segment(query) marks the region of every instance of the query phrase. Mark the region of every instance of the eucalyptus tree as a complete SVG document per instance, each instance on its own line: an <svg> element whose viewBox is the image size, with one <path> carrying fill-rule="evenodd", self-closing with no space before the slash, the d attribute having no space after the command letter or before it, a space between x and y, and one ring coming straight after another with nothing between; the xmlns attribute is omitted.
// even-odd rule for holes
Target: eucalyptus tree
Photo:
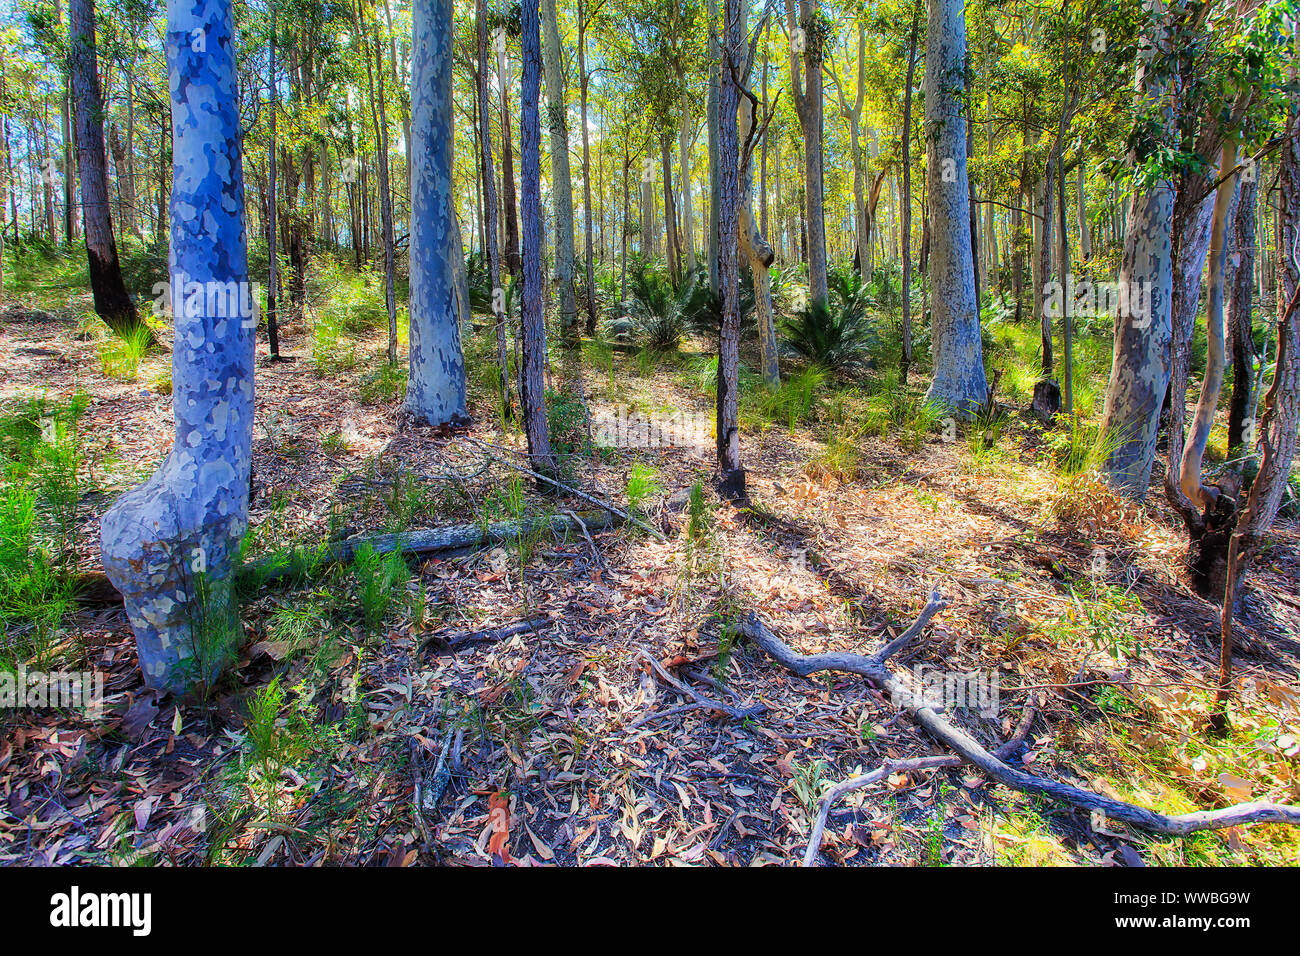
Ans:
<svg viewBox="0 0 1300 956"><path fill-rule="evenodd" d="M510 414L510 399L508 351L505 300L501 279L501 266L497 230L497 201L493 163L488 88L489 66L488 43L489 26L486 0L477 0L475 24L477 53L475 74L477 83L478 119L480 151L479 158L484 191L485 223L485 241L491 289L491 308L494 320L499 376L499 403L503 415Z"/></svg>
<svg viewBox="0 0 1300 956"><path fill-rule="evenodd" d="M828 292L823 181L823 93L822 66L829 25L820 9L819 0L796 0L786 0L787 33L790 41L789 48L790 91L803 135L804 170L804 203L806 216L809 293L813 300L824 300ZM802 57L803 75L799 73L799 61Z"/></svg>
<svg viewBox="0 0 1300 956"><path fill-rule="evenodd" d="M565 344L574 344L578 338L577 309L574 288L575 255L572 188L569 151L564 59L555 0L541 0L543 43L543 61L546 84L552 177L551 188L556 233L554 279L558 288L561 336Z"/></svg>
<svg viewBox="0 0 1300 956"><path fill-rule="evenodd" d="M413 11L411 71L412 116L409 375L404 407L417 423L438 426L467 422L465 367L460 335L459 272L463 265L459 228L456 221L453 170L454 115L452 78L453 0L415 0Z"/></svg>
<svg viewBox="0 0 1300 956"><path fill-rule="evenodd" d="M546 338L543 304L543 286L544 282L540 160L540 78L542 57L538 0L521 0L521 52L522 70L520 120L521 142L520 210L522 222L522 277L521 332L522 363L520 389L524 430L533 467L541 474L553 474L558 466L551 446L546 412L544 374L546 359Z"/></svg>
<svg viewBox="0 0 1300 956"><path fill-rule="evenodd" d="M239 628L232 592L232 565L247 524L251 461L254 337L257 322L248 281L241 125L237 95L232 0L168 0L165 40L173 121L173 183L170 214L170 273L175 339L173 353L174 447L151 479L120 496L100 520L104 570L122 595L136 638L142 668L147 685L179 691L195 682L211 682L230 656Z"/></svg>
<svg viewBox="0 0 1300 956"><path fill-rule="evenodd" d="M948 409L958 417L970 418L986 405L988 398L982 354L978 304L975 299L973 250L971 244L965 124L961 117L964 63L966 50L965 17L961 0L930 0L925 77L925 127L929 156L927 179L931 222L932 340L934 374L926 400Z"/></svg>
<svg viewBox="0 0 1300 956"><path fill-rule="evenodd" d="M95 310L101 319L119 334L141 335L152 341L153 335L141 320L123 279L111 219L107 178L103 120L104 104L101 92L96 50L94 0L70 0L69 42L71 90L76 129L77 155L84 223L84 241Z"/></svg>
<svg viewBox="0 0 1300 956"><path fill-rule="evenodd" d="M1172 134L1172 117L1165 92L1171 80L1165 55L1169 41L1168 17L1162 5L1153 3L1142 26L1143 52L1136 64L1135 109L1144 119L1144 135L1132 137L1127 158L1137 173L1127 219L1118 283L1126 300L1130 290L1140 292L1136 300L1122 302L1116 319L1112 360L1101 424L1103 456L1102 472L1114 486L1136 497L1145 496L1153 463L1159 417L1169 379L1168 351L1170 346L1173 275L1171 252L1173 220L1174 182L1158 160L1157 150Z"/></svg>
<svg viewBox="0 0 1300 956"><path fill-rule="evenodd" d="M745 472L741 464L738 403L739 327L740 322L738 237L740 196L739 184L740 162L737 121L740 93L738 80L743 63L746 20L743 0L723 0L723 17L718 45L720 54L717 106L718 115L717 130L719 255L718 271L723 310L719 330L719 356L716 391L716 445L718 457L720 490L728 497L739 498L745 494Z"/></svg>

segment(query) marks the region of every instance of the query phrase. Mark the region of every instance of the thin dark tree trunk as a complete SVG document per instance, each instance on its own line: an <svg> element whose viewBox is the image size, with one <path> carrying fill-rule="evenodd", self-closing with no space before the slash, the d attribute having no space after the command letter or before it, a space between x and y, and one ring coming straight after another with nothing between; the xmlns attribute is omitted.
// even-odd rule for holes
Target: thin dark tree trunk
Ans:
<svg viewBox="0 0 1300 956"><path fill-rule="evenodd" d="M279 341L277 307L278 269L276 239L278 213L276 188L277 176L277 118L279 102L278 97L276 43L277 16L273 5L272 10L268 78L270 97L269 109L268 184L267 219L266 223L268 248L267 323L270 357L273 362L279 359Z"/></svg>
<svg viewBox="0 0 1300 956"><path fill-rule="evenodd" d="M739 282L738 216L739 210L739 151L737 121L739 93L736 77L740 70L744 32L744 6L740 0L724 0L718 92L718 126L717 147L719 182L719 283L722 296L722 316L720 324L716 406L716 434L720 490L726 497L739 498L745 494L745 473L740 460L740 437L738 416Z"/></svg>
<svg viewBox="0 0 1300 956"><path fill-rule="evenodd" d="M580 90L580 108L583 154L584 223L585 259L585 295L587 315L586 332L590 337L596 333L598 317L594 281L591 171L588 120L588 95L589 79L586 68L585 44L587 24L585 16L586 12L583 2L579 0L578 7L579 32L578 39L578 63Z"/></svg>
<svg viewBox="0 0 1300 956"><path fill-rule="evenodd" d="M1235 262L1229 316L1233 378L1228 431L1229 459L1254 455L1253 441L1248 440L1247 431L1253 431L1256 397L1255 362L1257 358L1253 338L1252 306L1257 236L1256 206L1259 186L1256 172L1248 181L1243 180L1234 227Z"/></svg>
<svg viewBox="0 0 1300 956"><path fill-rule="evenodd" d="M910 295L911 271L911 156L912 98L919 26L923 0L916 0L908 44L908 66L904 97L902 144L902 352L900 360L900 379L902 384L906 385L912 359L912 324Z"/></svg>
<svg viewBox="0 0 1300 956"><path fill-rule="evenodd" d="M72 0L70 7L70 68L77 132L77 154L85 221L85 245L96 313L116 332L139 334L144 327L124 283L112 228L107 187L103 116L96 57L94 0ZM152 343L152 333L147 333Z"/></svg>
<svg viewBox="0 0 1300 956"><path fill-rule="evenodd" d="M485 239L492 294L491 305L494 318L498 362L500 373L500 406L503 414L509 415L510 401L508 352L504 291L501 287L501 275L496 216L497 202L491 143L491 131L488 101L488 79L489 69L487 7L486 0L476 0L478 116L480 147L480 163L485 192L485 208L487 219L485 226Z"/></svg>
<svg viewBox="0 0 1300 956"><path fill-rule="evenodd" d="M522 365L521 374L521 400L524 425L532 467L539 473L553 475L558 468L550 443L544 388L544 372L546 361L546 339L543 309L544 281L540 161L541 124L540 119L541 27L538 0L521 0L521 43L522 65L521 100L521 210L523 222L522 249L523 292L521 314Z"/></svg>

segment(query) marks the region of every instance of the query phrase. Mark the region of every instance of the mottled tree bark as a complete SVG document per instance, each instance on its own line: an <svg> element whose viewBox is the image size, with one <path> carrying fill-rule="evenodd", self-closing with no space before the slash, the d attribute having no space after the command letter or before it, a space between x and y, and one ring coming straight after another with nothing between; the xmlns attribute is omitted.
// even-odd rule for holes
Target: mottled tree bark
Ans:
<svg viewBox="0 0 1300 956"><path fill-rule="evenodd" d="M69 11L70 72L76 128L77 157L84 219L84 237L95 309L100 318L119 334L147 334L151 342L153 337L143 324L123 280L111 220L106 177L106 163L103 121L104 111L99 82L95 38L95 0L71 0Z"/></svg>
<svg viewBox="0 0 1300 956"><path fill-rule="evenodd" d="M410 255L410 302L409 371L405 407L416 423L437 426L467 422L465 369L460 336L458 270L464 267L459 228L454 215L453 162L452 46L454 25L452 0L416 0L413 11L412 81L412 202Z"/></svg>
<svg viewBox="0 0 1300 956"><path fill-rule="evenodd" d="M973 253L970 238L969 184L967 175L965 123L961 119L961 96L966 37L964 10L960 0L932 0L929 13L925 78L925 122L929 147L928 188L931 223L931 276L934 293L932 309L934 376L926 400L946 407L960 417L969 418L983 408L988 398L982 355L978 306L975 300Z"/></svg>
<svg viewBox="0 0 1300 956"><path fill-rule="evenodd" d="M110 580L121 593L135 634L145 680L150 686L180 691L194 682L212 682L231 653L239 627L232 587L231 563L247 524L253 412L253 365L256 316L248 283L241 138L231 0L169 0L166 45L173 126L174 185L172 194L170 266L175 339L173 358L174 446L159 470L144 484L123 494L101 518L102 559Z"/></svg>

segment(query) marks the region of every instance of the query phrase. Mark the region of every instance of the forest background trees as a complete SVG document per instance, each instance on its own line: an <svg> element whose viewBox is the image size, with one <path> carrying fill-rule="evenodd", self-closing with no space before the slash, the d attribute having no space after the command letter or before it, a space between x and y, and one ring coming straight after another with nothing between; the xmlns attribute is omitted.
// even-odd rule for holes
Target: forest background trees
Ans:
<svg viewBox="0 0 1300 956"><path fill-rule="evenodd" d="M278 326L326 326L312 298L326 273L347 262L382 282L389 367L407 338L406 410L417 421L446 426L467 419L463 341L475 312L492 316L501 415L518 399L534 468L555 470L545 411L553 345L570 349L585 335L669 349L701 331L717 354L715 435L721 484L743 496L743 454L736 398L748 342L766 388L781 390L782 353L840 375L869 361L869 339L887 336L900 381L927 364L931 413L971 421L997 416L1000 397L1032 393L1033 411L1048 421L1059 412L1114 487L1137 498L1147 495L1158 445L1167 449L1162 491L1184 520L1198 589L1223 594L1240 493L1267 441L1275 449L1250 520L1265 522L1288 472L1295 415L1286 411L1286 293L1295 283L1295 4L1027 3L790 0L777 5L623 0L529 6L445 1L434 8L391 1L262 0L233 8L249 263L275 358ZM7 236L11 245L85 247L98 315L122 333L154 335L136 316L150 310L139 269L159 274L172 230L175 107L167 86L165 15L137 0L26 0L2 38ZM1030 320L1038 343L1034 379L989 348L989 324ZM1229 370L1233 389L1227 441L1252 468L1205 476L1206 451ZM1105 392L1079 370L1078 336L1114 343ZM1256 425L1270 352L1277 374L1269 432ZM866 296L891 317L888 329L866 328Z"/></svg>

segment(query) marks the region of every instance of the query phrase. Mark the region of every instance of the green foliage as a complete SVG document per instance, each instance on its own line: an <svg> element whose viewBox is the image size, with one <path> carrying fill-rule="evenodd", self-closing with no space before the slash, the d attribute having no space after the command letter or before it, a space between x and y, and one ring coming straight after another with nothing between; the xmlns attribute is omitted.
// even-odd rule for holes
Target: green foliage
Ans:
<svg viewBox="0 0 1300 956"><path fill-rule="evenodd" d="M79 391L67 406L52 406L43 398L31 398L18 411L0 418L0 670L27 663L47 664L59 627L73 604L73 588L64 568L72 557L84 488L81 477L84 449L78 422L90 400Z"/></svg>
<svg viewBox="0 0 1300 956"><path fill-rule="evenodd" d="M634 462L629 471L626 482L626 495L630 512L634 514L638 513L641 505L646 499L661 492L662 488L657 476L657 472L652 468L639 462Z"/></svg>
<svg viewBox="0 0 1300 956"><path fill-rule="evenodd" d="M580 397L567 391L548 390L546 399L547 417L552 450L560 460L562 472L569 473L573 456L584 453L589 447L587 428L587 410Z"/></svg>
<svg viewBox="0 0 1300 956"><path fill-rule="evenodd" d="M398 595L410 578L410 572L401 553L394 551L381 556L376 552L371 544L367 542L358 548L354 556L352 572L358 589L357 596L360 605L362 622L368 633L375 633L383 623L393 606Z"/></svg>
<svg viewBox="0 0 1300 956"><path fill-rule="evenodd" d="M127 382L137 381L139 367L153 340L153 334L147 325L142 323L118 335L113 335L101 347L99 352L101 368L105 376Z"/></svg>
<svg viewBox="0 0 1300 956"><path fill-rule="evenodd" d="M812 302L807 309L782 322L781 327L786 347L808 361L830 371L841 371L860 367L866 362L873 339L872 331L866 322L860 304L829 303L823 300Z"/></svg>
<svg viewBox="0 0 1300 956"><path fill-rule="evenodd" d="M792 431L798 423L810 420L817 411L819 394L826 377L826 372L818 366L811 366L785 378L776 389L772 389L761 383L757 376L747 375L742 377L740 404L741 425L746 428L771 422L783 424Z"/></svg>
<svg viewBox="0 0 1300 956"><path fill-rule="evenodd" d="M362 381L359 388L359 396L362 402L369 404L378 404L396 401L404 395L408 376L407 366L400 362L396 364L383 361L369 374ZM496 366L491 364L490 368L496 371Z"/></svg>

